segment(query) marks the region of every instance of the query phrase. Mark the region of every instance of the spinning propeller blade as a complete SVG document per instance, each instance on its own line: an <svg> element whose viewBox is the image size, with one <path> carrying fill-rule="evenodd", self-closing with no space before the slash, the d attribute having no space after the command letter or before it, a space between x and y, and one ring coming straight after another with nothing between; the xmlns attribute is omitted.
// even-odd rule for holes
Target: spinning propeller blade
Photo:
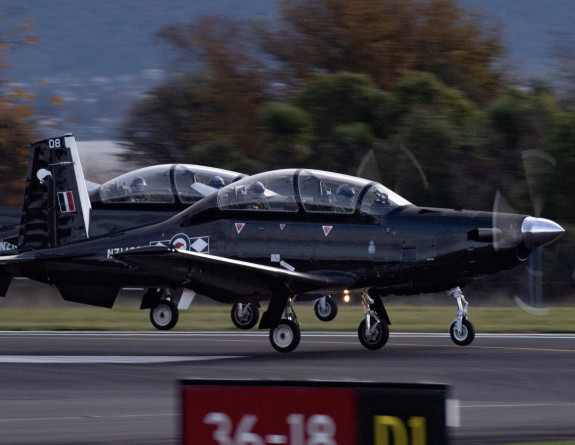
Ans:
<svg viewBox="0 0 575 445"><path fill-rule="evenodd" d="M523 242L527 248L532 250L528 259L527 268L529 279L528 289L529 299L529 304L533 306L540 306L543 301L543 277L542 252L540 248L552 242L564 232L563 228L557 223L540 217L542 212L549 184L549 180L556 165L555 159L544 151L535 149L522 151L522 157L525 176L534 216L525 218L521 226L521 234L523 238ZM494 202L493 211L493 227L503 228L504 213L516 213L497 190ZM498 239L495 243L496 249L500 246L499 242L504 240Z"/></svg>

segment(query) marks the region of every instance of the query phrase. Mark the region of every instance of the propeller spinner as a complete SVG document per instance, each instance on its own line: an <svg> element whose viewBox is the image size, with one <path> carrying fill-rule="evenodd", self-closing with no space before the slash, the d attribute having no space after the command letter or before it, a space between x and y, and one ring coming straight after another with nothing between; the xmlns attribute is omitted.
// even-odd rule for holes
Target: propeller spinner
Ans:
<svg viewBox="0 0 575 445"><path fill-rule="evenodd" d="M564 229L558 224L548 219L543 218L531 217L530 216L525 218L521 226L521 231L524 243L527 248L532 249L544 246L552 242L564 233Z"/></svg>

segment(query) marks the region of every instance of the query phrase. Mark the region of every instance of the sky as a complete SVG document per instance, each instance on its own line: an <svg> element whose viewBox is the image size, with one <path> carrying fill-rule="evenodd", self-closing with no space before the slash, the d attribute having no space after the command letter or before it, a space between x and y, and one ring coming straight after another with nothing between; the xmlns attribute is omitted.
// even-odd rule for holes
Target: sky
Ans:
<svg viewBox="0 0 575 445"><path fill-rule="evenodd" d="M481 11L490 15L496 19L502 27L504 42L507 48L511 64L517 74L526 77L530 76L549 78L554 70L552 52L558 38L557 34L565 34L570 40L572 45L575 44L575 30L572 24L575 20L575 1L569 0L460 0L463 4L477 8Z"/></svg>
<svg viewBox="0 0 575 445"><path fill-rule="evenodd" d="M105 140L97 141L88 141L76 140L81 163L85 178L93 182L102 183L119 175L130 170L130 168L126 166L118 159L117 155L123 151L118 142Z"/></svg>

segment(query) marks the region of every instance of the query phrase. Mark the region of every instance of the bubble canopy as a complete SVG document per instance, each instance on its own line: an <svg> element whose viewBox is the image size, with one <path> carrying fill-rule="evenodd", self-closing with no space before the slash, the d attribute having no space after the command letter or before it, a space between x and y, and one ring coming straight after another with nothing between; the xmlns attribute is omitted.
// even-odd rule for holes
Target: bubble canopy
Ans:
<svg viewBox="0 0 575 445"><path fill-rule="evenodd" d="M357 211L376 216L385 214L396 208L412 204L381 184L356 177L330 172L307 169L286 169L263 173L248 177L222 188L217 194L217 205L221 211L233 211L237 210L283 212L298 212L301 208L308 213L329 213L352 214Z"/></svg>
<svg viewBox="0 0 575 445"><path fill-rule="evenodd" d="M143 168L129 172L106 182L90 193L90 199L92 203L115 204L123 203L156 204L181 204L190 205L215 192L225 186L245 176L244 174L232 171L204 166L189 164L162 164Z"/></svg>

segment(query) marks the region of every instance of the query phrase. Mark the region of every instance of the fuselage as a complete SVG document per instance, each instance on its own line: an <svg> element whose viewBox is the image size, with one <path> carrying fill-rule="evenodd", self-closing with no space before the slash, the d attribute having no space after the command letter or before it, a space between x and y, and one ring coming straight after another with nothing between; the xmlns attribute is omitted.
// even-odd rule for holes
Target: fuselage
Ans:
<svg viewBox="0 0 575 445"><path fill-rule="evenodd" d="M402 201L383 212L370 212L357 201L351 212L307 211L300 198L291 203L288 211L275 211L269 208L253 209L230 208L222 205L221 197L216 194L202 200L185 211L166 221L150 226L36 252L36 262L12 265L16 273L45 282L100 286L193 287L193 282L177 282L163 271L155 274L132 268L115 258L116 254L136 248L161 245L303 272L346 271L357 276L356 287L377 287L383 292L401 295L443 290L463 285L477 277L514 267L522 262L530 252L521 244L521 225L525 215L499 215L499 220L505 220L507 236L498 241L495 237L473 235L478 230L489 231L493 230L494 215L487 212L421 208ZM247 288L244 293L240 288L234 297L251 297ZM53 259L57 251L66 253L61 262ZM207 295L217 300L227 300L225 295ZM50 259L42 262L42 255ZM262 294L261 299L270 297Z"/></svg>

